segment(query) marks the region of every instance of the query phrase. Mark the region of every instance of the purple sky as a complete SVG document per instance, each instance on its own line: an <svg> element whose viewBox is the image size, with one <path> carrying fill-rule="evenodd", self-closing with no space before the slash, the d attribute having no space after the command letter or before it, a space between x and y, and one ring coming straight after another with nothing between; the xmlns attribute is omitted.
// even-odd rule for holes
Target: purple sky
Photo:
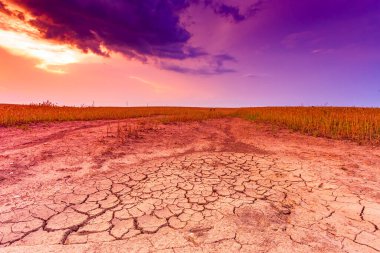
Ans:
<svg viewBox="0 0 380 253"><path fill-rule="evenodd" d="M48 99L67 105L91 104L93 100L98 105L147 105L234 106L303 105L380 106L380 1L376 0L211 0L51 0L0 0L0 88L0 103L23 103L38 102Z"/></svg>

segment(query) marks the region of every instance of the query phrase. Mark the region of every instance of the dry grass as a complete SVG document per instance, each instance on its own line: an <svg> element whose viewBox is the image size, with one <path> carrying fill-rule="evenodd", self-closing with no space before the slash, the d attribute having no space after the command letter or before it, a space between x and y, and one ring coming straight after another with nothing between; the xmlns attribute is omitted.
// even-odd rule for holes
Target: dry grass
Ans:
<svg viewBox="0 0 380 253"><path fill-rule="evenodd" d="M120 107L61 107L55 106L50 103L46 103L41 105L0 105L0 126L24 126L32 123L43 122L73 121L80 120L84 121L93 120L103 120L161 116L156 119L161 123L193 121L198 121L215 118L232 117L238 117L259 122L273 124L277 126L284 127L306 134L337 139L347 139L362 142L380 143L380 108L347 108L325 107L279 107L245 108L238 109L226 108L221 109L172 107L130 107L126 108ZM132 129L126 130L132 134L136 131Z"/></svg>
<svg viewBox="0 0 380 253"><path fill-rule="evenodd" d="M353 140L359 142L363 142L380 143L380 108L364 108L342 107L269 107L265 108L247 108L241 109L234 115L251 120L261 122L273 124L291 129L298 132L315 136L326 137L336 139L344 139Z"/></svg>
<svg viewBox="0 0 380 253"><path fill-rule="evenodd" d="M78 121L101 120L111 120L144 117L165 116L162 120L163 122L178 121L201 120L212 118L222 117L233 111L230 109L226 109L214 111L214 110L207 108L193 108L171 107L60 107L45 103L40 105L0 105L0 126L11 126L22 125L40 122Z"/></svg>

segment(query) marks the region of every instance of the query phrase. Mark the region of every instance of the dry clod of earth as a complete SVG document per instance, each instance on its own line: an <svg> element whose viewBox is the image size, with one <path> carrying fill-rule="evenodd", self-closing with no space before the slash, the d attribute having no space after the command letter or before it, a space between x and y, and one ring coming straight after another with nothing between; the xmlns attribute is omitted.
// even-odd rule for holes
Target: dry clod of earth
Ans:
<svg viewBox="0 0 380 253"><path fill-rule="evenodd" d="M11 128L0 130L0 154L0 252L248 252L332 252L373 253L380 252L380 149L347 142L310 137L284 131L273 134L268 127L237 119L220 119L210 121L162 125L153 132L144 131L138 139L131 139L122 144L108 133L110 128L121 122L68 122L46 126L42 124L34 126L27 131ZM122 121L132 124L139 120Z"/></svg>

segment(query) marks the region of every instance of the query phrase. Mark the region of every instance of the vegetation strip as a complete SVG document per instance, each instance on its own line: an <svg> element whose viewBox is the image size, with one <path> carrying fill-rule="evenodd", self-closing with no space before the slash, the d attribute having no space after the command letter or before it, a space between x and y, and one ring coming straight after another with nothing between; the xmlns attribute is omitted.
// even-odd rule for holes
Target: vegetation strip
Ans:
<svg viewBox="0 0 380 253"><path fill-rule="evenodd" d="M267 123L286 128L309 135L339 139L345 139L360 142L367 142L375 144L380 143L380 108L374 108L326 107L269 107L247 108L201 108L179 107L64 107L56 106L48 101L44 103L36 105L0 105L0 126L14 126L25 127L30 124L41 122L78 121L126 119L131 118L160 116L158 120L163 123L193 121L197 121L218 118L233 117L237 117L259 122Z"/></svg>

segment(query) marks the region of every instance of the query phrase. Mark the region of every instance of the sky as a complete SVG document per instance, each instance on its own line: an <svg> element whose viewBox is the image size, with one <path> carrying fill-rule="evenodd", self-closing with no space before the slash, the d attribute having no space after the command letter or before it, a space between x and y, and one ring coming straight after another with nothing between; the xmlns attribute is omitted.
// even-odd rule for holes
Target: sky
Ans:
<svg viewBox="0 0 380 253"><path fill-rule="evenodd" d="M21 104L38 103L48 100L61 105L132 106L197 106L220 107L275 106L355 106L380 107L380 0L143 0L0 0L0 103L16 103Z"/></svg>

